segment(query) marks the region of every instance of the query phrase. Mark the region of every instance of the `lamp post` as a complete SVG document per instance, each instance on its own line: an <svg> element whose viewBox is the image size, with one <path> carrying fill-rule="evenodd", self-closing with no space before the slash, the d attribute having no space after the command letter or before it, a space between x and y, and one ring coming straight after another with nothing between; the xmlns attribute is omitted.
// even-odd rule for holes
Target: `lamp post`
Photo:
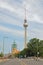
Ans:
<svg viewBox="0 0 43 65"><path fill-rule="evenodd" d="M38 47L38 43L37 45L37 61L38 59L39 54Z"/></svg>
<svg viewBox="0 0 43 65"><path fill-rule="evenodd" d="M37 40L37 61L38 59L39 52L39 48L38 44L39 42L38 43L39 40Z"/></svg>

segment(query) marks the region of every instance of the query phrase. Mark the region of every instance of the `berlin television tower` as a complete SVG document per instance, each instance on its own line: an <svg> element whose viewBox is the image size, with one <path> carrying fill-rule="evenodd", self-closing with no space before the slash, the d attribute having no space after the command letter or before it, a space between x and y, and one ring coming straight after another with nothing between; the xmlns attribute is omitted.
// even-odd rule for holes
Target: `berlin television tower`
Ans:
<svg viewBox="0 0 43 65"><path fill-rule="evenodd" d="M24 25L25 31L25 38L24 47L27 48L27 29L28 25L26 17L26 7L25 9L25 17L23 27Z"/></svg>

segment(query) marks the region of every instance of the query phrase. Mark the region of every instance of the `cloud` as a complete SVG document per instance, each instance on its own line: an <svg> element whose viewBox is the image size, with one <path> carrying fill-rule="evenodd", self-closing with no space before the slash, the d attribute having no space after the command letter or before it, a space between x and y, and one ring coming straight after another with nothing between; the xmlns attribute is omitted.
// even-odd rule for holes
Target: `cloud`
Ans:
<svg viewBox="0 0 43 65"><path fill-rule="evenodd" d="M43 23L43 0L38 1L40 0L24 0L26 3L27 13L27 17L29 21L35 21L33 22Z"/></svg>
<svg viewBox="0 0 43 65"><path fill-rule="evenodd" d="M12 4L8 3L11 1L9 0L9 2L5 1L7 2L3 1L5 2L1 1L3 2L0 2L0 7L5 9L9 11L11 11L9 12L16 14L14 13L18 14L16 15L18 18L23 20L25 16L24 13L25 15L24 11L25 5L26 3L27 15L26 16L28 21L34 21L39 23L43 23L43 19L42 12L43 14L42 9L42 8L39 8L39 2L38 4L39 0L38 1L36 0L37 1L31 0L33 1L29 0L22 0L22 4L19 4L19 6L16 2L16 5L14 0L14 4ZM40 2L40 7L41 7L41 3ZM41 13L41 17L40 15ZM37 3L37 4L36 5L36 3ZM43 5L43 4L42 3L42 5Z"/></svg>
<svg viewBox="0 0 43 65"><path fill-rule="evenodd" d="M23 29L22 31L14 29L11 29L4 26L0 26L0 31L6 32L10 34L11 32L12 35L19 36L23 36Z"/></svg>
<svg viewBox="0 0 43 65"><path fill-rule="evenodd" d="M8 3L8 2L4 2L2 1L0 2L0 10L1 8L6 11L6 14L4 14L0 12L0 19L3 20L3 22L5 22L5 23L13 24L13 25L17 25L21 27L22 26L22 22L18 20L17 20L17 17L15 21L15 16L18 17L18 19L22 19L22 18L25 18L23 17L23 12L22 11L23 11L22 8L15 5L14 6ZM9 16L10 14L9 13L13 14L14 16L11 15L11 16ZM8 11L8 13L9 15L7 15L7 11ZM4 12L5 13L3 10L2 12ZM7 11L6 10L7 10ZM15 14L16 14L16 15ZM11 16L12 16L12 17Z"/></svg>
<svg viewBox="0 0 43 65"><path fill-rule="evenodd" d="M0 22L8 24L14 25L18 26L23 27L23 23L20 23L22 22L17 19L12 18L12 17L1 14L0 15L0 19L1 21Z"/></svg>
<svg viewBox="0 0 43 65"><path fill-rule="evenodd" d="M28 38L36 38L43 39L43 29L34 28L28 31L29 35L28 33Z"/></svg>
<svg viewBox="0 0 43 65"><path fill-rule="evenodd" d="M40 0L35 0L37 1L34 0L22 0L22 4L19 4L19 6L16 2L15 4L15 0L14 0L14 4L10 3L8 3L12 0L9 0L9 2L5 1L7 2L3 1L5 2L2 1L0 4L0 7L5 9L9 11L8 13L9 15L9 12L14 13L14 15L13 17L8 16L3 14L3 15L0 16L1 21L3 18L3 22L11 24L20 26L21 28L23 24L23 22L21 21L19 21L22 20L24 20L24 15L25 17L24 13L24 9L25 1L26 1L26 3L27 15L26 14L28 21L29 24L29 21L33 21L31 22L35 21L33 22L43 23L43 6L42 8L43 4L41 4L42 2L42 0L38 1ZM16 13L16 17L17 16L20 20L19 20L17 18L16 20L12 18L15 16L15 12ZM7 13L7 12L6 11L6 13Z"/></svg>
<svg viewBox="0 0 43 65"><path fill-rule="evenodd" d="M16 10L10 5L6 2L0 2L0 8L6 9L13 12Z"/></svg>
<svg viewBox="0 0 43 65"><path fill-rule="evenodd" d="M33 14L32 18L31 16L29 20L32 21L40 23L43 23L43 21L40 17L39 15L35 14Z"/></svg>
<svg viewBox="0 0 43 65"><path fill-rule="evenodd" d="M5 2L1 1L3 2L0 2L0 8L2 8L14 13L16 13L18 16L21 16L23 14L22 9L21 7L16 5L17 4L12 5L14 4L8 4L10 3L3 1ZM15 2L14 1L14 3L15 3ZM20 14L21 14L21 15L20 15Z"/></svg>

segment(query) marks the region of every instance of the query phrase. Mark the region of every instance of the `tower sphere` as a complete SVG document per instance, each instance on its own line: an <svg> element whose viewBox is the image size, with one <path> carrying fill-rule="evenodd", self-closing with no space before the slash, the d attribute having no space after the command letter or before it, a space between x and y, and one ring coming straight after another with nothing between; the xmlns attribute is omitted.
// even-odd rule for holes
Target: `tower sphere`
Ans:
<svg viewBox="0 0 43 65"><path fill-rule="evenodd" d="M24 27L28 27L28 25L27 20L24 20Z"/></svg>

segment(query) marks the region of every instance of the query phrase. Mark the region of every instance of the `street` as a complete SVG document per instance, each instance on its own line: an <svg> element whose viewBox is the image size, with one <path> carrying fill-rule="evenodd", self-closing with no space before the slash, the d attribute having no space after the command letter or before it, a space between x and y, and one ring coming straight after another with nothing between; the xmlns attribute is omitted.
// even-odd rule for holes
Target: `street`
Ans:
<svg viewBox="0 0 43 65"><path fill-rule="evenodd" d="M1 62L0 65L43 65L43 60L39 60L37 61L33 59L21 59L15 58L17 59L12 59L5 61Z"/></svg>

